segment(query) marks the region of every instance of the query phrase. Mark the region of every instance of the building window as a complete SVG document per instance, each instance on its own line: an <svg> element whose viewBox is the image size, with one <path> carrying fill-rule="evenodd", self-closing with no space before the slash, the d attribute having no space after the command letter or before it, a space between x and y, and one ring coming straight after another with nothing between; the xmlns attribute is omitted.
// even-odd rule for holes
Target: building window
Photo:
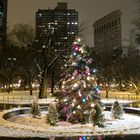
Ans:
<svg viewBox="0 0 140 140"><path fill-rule="evenodd" d="M39 14L40 18L42 15L40 12Z"/></svg>
<svg viewBox="0 0 140 140"><path fill-rule="evenodd" d="M114 25L114 21L111 22L113 28Z"/></svg>
<svg viewBox="0 0 140 140"><path fill-rule="evenodd" d="M115 25L117 25L117 19L115 19L114 22Z"/></svg>
<svg viewBox="0 0 140 140"><path fill-rule="evenodd" d="M107 30L109 27L109 23L107 23Z"/></svg>
<svg viewBox="0 0 140 140"><path fill-rule="evenodd" d="M106 24L102 25L104 26L104 30L106 30Z"/></svg>
<svg viewBox="0 0 140 140"><path fill-rule="evenodd" d="M111 22L109 22L109 28L111 28Z"/></svg>
<svg viewBox="0 0 140 140"><path fill-rule="evenodd" d="M118 22L120 22L120 17L118 17Z"/></svg>
<svg viewBox="0 0 140 140"><path fill-rule="evenodd" d="M103 31L103 24L101 27L101 31Z"/></svg>
<svg viewBox="0 0 140 140"><path fill-rule="evenodd" d="M94 29L94 33L96 34L97 33L97 29Z"/></svg>

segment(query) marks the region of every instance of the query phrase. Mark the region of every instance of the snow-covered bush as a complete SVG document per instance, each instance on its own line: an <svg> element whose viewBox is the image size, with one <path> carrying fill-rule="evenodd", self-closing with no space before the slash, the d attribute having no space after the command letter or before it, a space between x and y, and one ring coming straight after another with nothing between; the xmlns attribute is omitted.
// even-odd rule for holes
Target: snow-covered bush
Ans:
<svg viewBox="0 0 140 140"><path fill-rule="evenodd" d="M103 109L100 104L97 103L94 107L90 112L89 117L89 121L91 124L92 122L94 126L97 125L100 127L103 127L104 125L104 120L105 122L103 111Z"/></svg>
<svg viewBox="0 0 140 140"><path fill-rule="evenodd" d="M46 116L46 123L47 123L51 125L56 125L56 123L58 120L58 115L57 110L54 104L50 104L48 108L48 112Z"/></svg>
<svg viewBox="0 0 140 140"><path fill-rule="evenodd" d="M30 111L30 112L34 118L37 116L39 116L41 113L40 108L38 104L38 101L35 97L34 100L31 106Z"/></svg>
<svg viewBox="0 0 140 140"><path fill-rule="evenodd" d="M111 112L111 117L115 119L121 119L124 112L123 109L122 105L117 101L115 101L112 107Z"/></svg>

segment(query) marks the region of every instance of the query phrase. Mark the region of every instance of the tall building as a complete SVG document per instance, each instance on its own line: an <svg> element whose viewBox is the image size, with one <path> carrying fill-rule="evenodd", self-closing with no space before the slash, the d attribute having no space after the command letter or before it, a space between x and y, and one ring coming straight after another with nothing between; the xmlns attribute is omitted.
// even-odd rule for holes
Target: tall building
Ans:
<svg viewBox="0 0 140 140"><path fill-rule="evenodd" d="M111 13L96 21L93 26L94 28L94 46L96 51L102 52L106 52L110 53L116 50L116 49L120 49L121 47L121 12L120 10L116 10Z"/></svg>
<svg viewBox="0 0 140 140"><path fill-rule="evenodd" d="M39 9L36 13L36 40L40 46L47 45L50 38L52 39L51 44L52 42L51 47L53 47L53 51L57 53L57 55L60 51L64 51L66 55L69 54L69 53L71 49L71 45L74 40L75 37L78 33L78 12L77 12L73 9L67 9L67 3L61 3L63 2L59 3L58 3L56 8L54 9L49 9L45 10L43 9Z"/></svg>
<svg viewBox="0 0 140 140"><path fill-rule="evenodd" d="M0 0L0 50L1 48L1 47L5 45L6 43L6 36L7 22L7 0Z"/></svg>

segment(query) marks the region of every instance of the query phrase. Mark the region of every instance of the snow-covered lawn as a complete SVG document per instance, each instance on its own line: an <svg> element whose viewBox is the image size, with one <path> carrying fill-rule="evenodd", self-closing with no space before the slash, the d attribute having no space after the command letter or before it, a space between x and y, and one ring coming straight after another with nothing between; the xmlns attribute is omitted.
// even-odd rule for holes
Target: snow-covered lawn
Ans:
<svg viewBox="0 0 140 140"><path fill-rule="evenodd" d="M104 111L106 121L105 122L105 126L104 128L100 128L96 126L94 127L90 124L84 124L86 125L80 124L75 124L73 125L69 123L65 122L59 122L58 121L57 126L49 126L49 125L45 123L45 117L46 113L44 110L41 117L37 118L33 118L28 114L19 115L18 117L14 117L9 120L3 120L2 115L5 113L1 111L0 118L0 136L21 136L25 137L26 136L30 137L34 136L39 137L58 136L79 136L84 135L82 136L102 135L114 135L133 134L139 134L140 136L140 116L125 113L123 116L122 120L114 120L110 118L110 112L108 111ZM56 100L54 99L56 98L47 98L47 100L45 99L39 99L39 103L42 104L49 104ZM102 99L101 101L106 104L113 104L115 100L113 99ZM132 103L134 101L123 100L117 100L122 104ZM20 109L22 108L15 108L8 111L5 111L8 112L15 111ZM129 109L140 110L140 108L132 108L128 107ZM30 109L28 108L23 108L26 109Z"/></svg>
<svg viewBox="0 0 140 140"><path fill-rule="evenodd" d="M105 105L105 103L109 103L113 104L115 102L113 101L117 101L114 99L101 99L101 103L102 101ZM135 101L127 100L120 100L119 98L118 102L122 104L125 104L134 102Z"/></svg>
<svg viewBox="0 0 140 140"><path fill-rule="evenodd" d="M54 102L55 102L55 98L54 98L50 97L52 98L42 99L38 99L38 103L40 104L44 104L49 103L47 104ZM101 102L106 103L104 104L109 103L113 104L116 99L101 99ZM135 101L129 100L124 100L118 99L118 102L122 104L126 104L131 103L136 101L134 100Z"/></svg>
<svg viewBox="0 0 140 140"><path fill-rule="evenodd" d="M140 117L135 115L128 114L124 114L122 119L120 120L115 120L111 118L110 117L110 112L108 111L104 111L106 121L105 122L105 127L103 128L101 128L97 126L93 127L92 124L72 124L65 122L59 122L58 121L57 126L50 126L45 123L45 117L44 119L45 113L44 111L43 114L41 118L31 118L30 115L21 115L17 117L10 118L9 121L11 121L15 123L18 123L22 125L29 125L33 127L35 132L37 131L43 133L43 134L46 133L47 135L60 136L71 136L90 135L114 135L133 134L140 134Z"/></svg>

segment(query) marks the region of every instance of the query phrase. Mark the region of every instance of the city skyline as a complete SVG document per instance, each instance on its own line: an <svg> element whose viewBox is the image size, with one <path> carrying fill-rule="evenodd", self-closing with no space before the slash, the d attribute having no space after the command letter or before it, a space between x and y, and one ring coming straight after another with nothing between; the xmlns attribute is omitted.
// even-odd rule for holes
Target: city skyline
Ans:
<svg viewBox="0 0 140 140"><path fill-rule="evenodd" d="M131 30L133 26L132 26L130 22L134 18L136 14L136 10L137 6L136 5L135 0L117 0L119 1L113 0L107 0L106 2L101 0L88 0L88 2L83 0L76 0L78 1L70 0L50 0L52 1L46 0L36 0L34 3L34 0L27 1L27 0L21 1L23 0L11 0L9 1L8 2L8 21L7 25L10 26L14 25L12 24L23 23L31 23L35 28L35 12L39 9L48 9L48 8L52 9L56 6L57 2L68 2L68 8L76 9L78 11L79 15L79 24L84 23L88 27L89 27L86 34L86 39L87 43L91 46L93 46L93 25L95 21L101 18L106 15L115 10L120 9L122 13L122 39L128 38L130 30Z"/></svg>

